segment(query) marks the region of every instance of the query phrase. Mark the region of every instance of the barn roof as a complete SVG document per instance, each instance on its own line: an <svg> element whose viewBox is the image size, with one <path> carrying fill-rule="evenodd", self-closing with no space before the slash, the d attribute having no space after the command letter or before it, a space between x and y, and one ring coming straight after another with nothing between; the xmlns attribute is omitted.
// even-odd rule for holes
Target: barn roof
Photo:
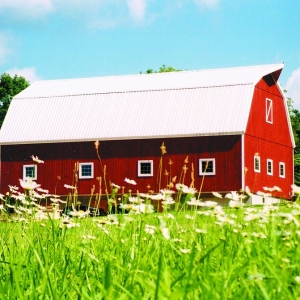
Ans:
<svg viewBox="0 0 300 300"><path fill-rule="evenodd" d="M244 67L164 73L145 74L78 79L37 81L19 94L13 99L0 132L0 144L55 142L89 140L130 139L164 137L176 137L208 135L240 134L245 132L255 85L264 76L270 74L277 80L284 64L275 64Z"/></svg>

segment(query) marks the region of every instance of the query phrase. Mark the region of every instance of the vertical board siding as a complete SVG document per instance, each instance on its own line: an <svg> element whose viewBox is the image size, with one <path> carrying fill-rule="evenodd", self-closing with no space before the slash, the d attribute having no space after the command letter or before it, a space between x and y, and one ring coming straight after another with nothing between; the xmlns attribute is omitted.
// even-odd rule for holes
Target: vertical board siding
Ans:
<svg viewBox="0 0 300 300"><path fill-rule="evenodd" d="M106 176L108 184L112 182L121 186L125 186L125 190L131 189L133 193L139 192L147 192L150 184L152 190L158 192L159 165L161 157L160 145L164 142L168 152L162 158L161 188L165 188L171 177L177 176L178 183L186 157L188 156L187 170L184 183L190 186L192 162L194 166L195 187L198 191L203 177L199 175L199 158L216 158L216 176L206 175L203 185L202 192L239 190L241 186L241 136L228 136L177 138L107 141L100 142L99 151L102 163L106 168ZM51 194L55 192L60 195L67 195L67 190L63 184L74 185L74 166L76 162L94 162L94 179L78 179L78 190L79 194L89 195L94 185L98 193L99 181L95 178L104 176L96 154L93 142L77 142L75 143L41 144L29 145L18 145L2 146L2 192L6 192L8 185L19 185L18 179L22 177L22 165L32 163L30 156L35 155L44 160L44 164L38 164L38 177L37 181L44 188L49 190ZM137 177L138 160L142 159L153 160L154 164L154 177ZM125 177L136 180L137 185L129 187L124 181ZM104 193L104 185L102 181L102 193ZM169 172L169 176L165 176L165 171ZM170 169L170 159L173 163Z"/></svg>
<svg viewBox="0 0 300 300"><path fill-rule="evenodd" d="M248 186L252 192L259 192L257 191L265 192L263 187L272 187L277 186L281 188L283 192L277 192L276 196L287 199L291 199L291 185L293 182L293 148L274 143L258 138L245 135L245 148L247 153L245 157L245 166L248 170L245 179L245 186ZM255 153L259 153L261 165L260 168L260 173L254 172L254 157ZM273 175L267 175L267 159L273 159ZM279 175L279 162L285 163L285 178L281 178Z"/></svg>
<svg viewBox="0 0 300 300"><path fill-rule="evenodd" d="M249 187L251 191L255 192L260 191L264 191L262 187L270 187L277 186L281 188L282 192L276 194L277 196L289 199L291 198L291 185L293 182L293 150L292 141L287 118L289 117L286 112L286 108L284 104L284 100L277 86L270 77L265 77L256 85L255 89L250 113L245 136L245 167L248 169L245 180L245 185ZM266 98L271 99L273 107L273 124L266 122ZM255 153L259 153L261 161L261 173L254 172L254 157ZM285 178L279 178L279 162L285 162L286 174ZM267 159L273 159L273 176L267 174Z"/></svg>

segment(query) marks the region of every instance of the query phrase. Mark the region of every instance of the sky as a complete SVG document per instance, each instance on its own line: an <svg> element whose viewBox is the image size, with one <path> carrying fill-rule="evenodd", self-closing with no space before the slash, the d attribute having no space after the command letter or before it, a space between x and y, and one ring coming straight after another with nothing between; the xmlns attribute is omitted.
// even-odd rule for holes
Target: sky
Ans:
<svg viewBox="0 0 300 300"><path fill-rule="evenodd" d="M148 69L158 70L163 64L182 70L195 70L265 64L284 63L284 68L279 80L282 87L288 91L286 95L292 98L294 108L300 110L300 0L294 0L81 0L0 0L0 73L23 76L32 83L37 80L76 78L134 74L144 72Z"/></svg>

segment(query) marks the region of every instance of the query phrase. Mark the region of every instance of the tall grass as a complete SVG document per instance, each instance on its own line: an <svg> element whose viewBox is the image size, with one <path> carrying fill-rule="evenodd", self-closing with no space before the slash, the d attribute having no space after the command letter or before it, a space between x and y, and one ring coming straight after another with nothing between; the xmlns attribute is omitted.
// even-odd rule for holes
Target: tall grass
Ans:
<svg viewBox="0 0 300 300"><path fill-rule="evenodd" d="M237 209L204 208L179 213L111 215L101 218L70 219L34 221L4 222L0 223L0 262L1 266L0 299L296 299L300 297L300 277L299 220L300 208L297 203L289 204L278 206L267 206L258 208L244 207Z"/></svg>

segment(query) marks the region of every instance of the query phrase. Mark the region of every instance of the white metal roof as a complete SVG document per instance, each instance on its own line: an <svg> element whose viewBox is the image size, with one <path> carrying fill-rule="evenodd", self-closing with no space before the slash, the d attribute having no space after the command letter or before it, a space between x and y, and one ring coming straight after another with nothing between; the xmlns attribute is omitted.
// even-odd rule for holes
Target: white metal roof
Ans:
<svg viewBox="0 0 300 300"><path fill-rule="evenodd" d="M283 68L283 64L209 70L135 75L78 79L42 81L36 82L18 95L13 99L0 132L0 144L6 144L75 141L85 140L130 139L153 137L170 137L243 133L246 128L255 84L265 75L279 71Z"/></svg>

